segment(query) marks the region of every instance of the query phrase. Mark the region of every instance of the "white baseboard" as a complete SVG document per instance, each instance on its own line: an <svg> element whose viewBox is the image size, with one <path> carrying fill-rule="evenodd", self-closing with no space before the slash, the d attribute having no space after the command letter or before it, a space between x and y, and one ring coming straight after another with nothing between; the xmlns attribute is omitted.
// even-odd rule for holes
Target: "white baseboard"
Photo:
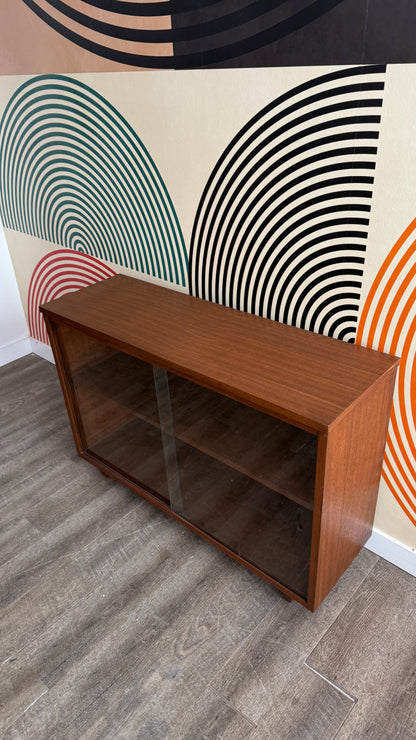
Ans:
<svg viewBox="0 0 416 740"><path fill-rule="evenodd" d="M0 367L14 361L32 352L30 337L27 337L22 339L18 340L0 348Z"/></svg>
<svg viewBox="0 0 416 740"><path fill-rule="evenodd" d="M31 349L30 351L44 359L54 364L55 363L51 347L42 343L35 339L31 338Z"/></svg>
<svg viewBox="0 0 416 740"><path fill-rule="evenodd" d="M0 367L27 355L33 353L50 362L54 363L53 353L51 347L40 342L32 338L27 337L0 348Z"/></svg>
<svg viewBox="0 0 416 740"><path fill-rule="evenodd" d="M414 576L416 576L416 548L409 547L391 537L377 529L373 529L372 534L365 547L381 557Z"/></svg>

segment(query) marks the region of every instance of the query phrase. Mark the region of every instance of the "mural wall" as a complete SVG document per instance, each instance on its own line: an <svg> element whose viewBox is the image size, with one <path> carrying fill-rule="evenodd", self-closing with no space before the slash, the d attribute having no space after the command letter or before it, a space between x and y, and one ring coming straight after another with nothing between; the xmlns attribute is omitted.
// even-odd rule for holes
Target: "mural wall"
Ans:
<svg viewBox="0 0 416 740"><path fill-rule="evenodd" d="M320 333L398 354L402 357L391 421L375 525L410 547L416 547L416 172L416 53L411 31L416 21L416 6L409 0L250 0L166 0L145 3L120 0L3 0L0 29L0 214L33 338L48 341L37 307L44 301L121 271L201 297Z"/></svg>

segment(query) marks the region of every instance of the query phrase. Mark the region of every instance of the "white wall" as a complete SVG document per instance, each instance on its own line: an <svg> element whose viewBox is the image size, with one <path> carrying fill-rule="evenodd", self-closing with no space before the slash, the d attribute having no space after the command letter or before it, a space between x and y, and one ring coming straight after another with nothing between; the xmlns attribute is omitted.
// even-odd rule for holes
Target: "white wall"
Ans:
<svg viewBox="0 0 416 740"><path fill-rule="evenodd" d="M15 276L2 224L0 220L0 366L19 358L31 351L31 346L28 328Z"/></svg>

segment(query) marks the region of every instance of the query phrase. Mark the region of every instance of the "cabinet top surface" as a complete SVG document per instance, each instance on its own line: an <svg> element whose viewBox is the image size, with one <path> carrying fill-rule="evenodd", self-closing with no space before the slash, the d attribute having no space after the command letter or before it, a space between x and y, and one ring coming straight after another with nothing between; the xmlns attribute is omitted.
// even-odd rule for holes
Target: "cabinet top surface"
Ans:
<svg viewBox="0 0 416 740"><path fill-rule="evenodd" d="M117 275L73 293L69 293L43 306L42 311L54 321L66 323L92 334L122 350L226 394L260 409L316 431L326 430L379 378L397 366L398 358L222 306L172 290L122 275Z"/></svg>

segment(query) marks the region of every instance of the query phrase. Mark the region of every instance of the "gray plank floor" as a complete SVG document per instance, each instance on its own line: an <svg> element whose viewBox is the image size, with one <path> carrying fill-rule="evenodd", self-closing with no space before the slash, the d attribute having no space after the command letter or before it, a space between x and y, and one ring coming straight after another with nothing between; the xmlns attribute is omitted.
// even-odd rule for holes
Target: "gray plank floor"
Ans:
<svg viewBox="0 0 416 740"><path fill-rule="evenodd" d="M48 740L52 738L201 740L206 739L295 740L416 738L416 583L410 576L364 549L315 614L283 599L279 593L122 486L106 478L76 455L54 366L32 355L0 368L0 570L2 612L0 630L0 734L2 738Z"/></svg>

